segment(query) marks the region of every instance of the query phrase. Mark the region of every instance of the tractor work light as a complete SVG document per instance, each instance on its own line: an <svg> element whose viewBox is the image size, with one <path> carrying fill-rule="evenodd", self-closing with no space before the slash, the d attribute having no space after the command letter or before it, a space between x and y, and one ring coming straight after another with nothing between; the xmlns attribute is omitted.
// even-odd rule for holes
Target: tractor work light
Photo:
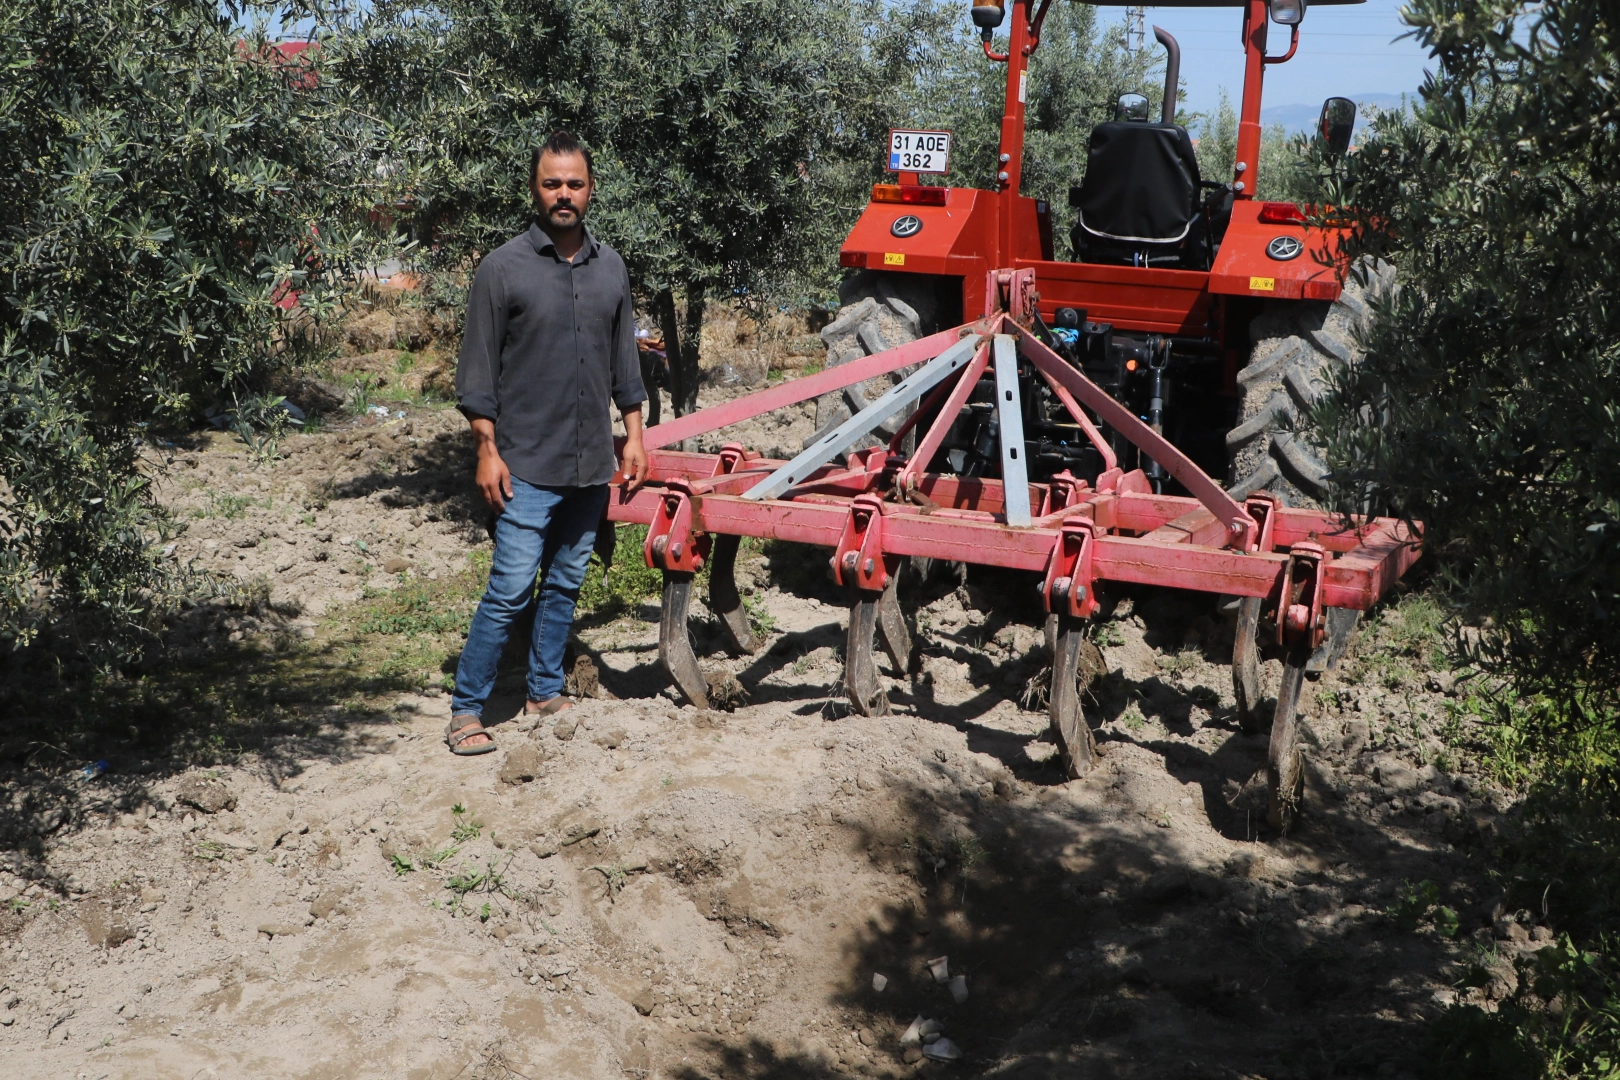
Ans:
<svg viewBox="0 0 1620 1080"><path fill-rule="evenodd" d="M882 203L896 203L918 205L945 206L948 188L937 186L882 184L873 185L872 194L872 201Z"/></svg>
<svg viewBox="0 0 1620 1080"><path fill-rule="evenodd" d="M1269 224L1287 224L1302 225L1306 224L1306 219L1300 207L1293 203L1283 202L1263 202L1260 207L1259 222Z"/></svg>
<svg viewBox="0 0 1620 1080"><path fill-rule="evenodd" d="M1275 23L1285 26L1297 26L1302 22L1307 5L1306 0L1269 0L1269 11L1271 20Z"/></svg>
<svg viewBox="0 0 1620 1080"><path fill-rule="evenodd" d="M971 16L973 22L980 30L985 39L989 40L991 31L1000 26L1005 17L1005 11L1000 0L973 0Z"/></svg>

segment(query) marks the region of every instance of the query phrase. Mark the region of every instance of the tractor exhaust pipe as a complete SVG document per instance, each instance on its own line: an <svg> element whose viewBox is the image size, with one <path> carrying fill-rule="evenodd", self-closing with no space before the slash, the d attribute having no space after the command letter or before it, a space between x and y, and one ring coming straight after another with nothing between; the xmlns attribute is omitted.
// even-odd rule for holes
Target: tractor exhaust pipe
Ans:
<svg viewBox="0 0 1620 1080"><path fill-rule="evenodd" d="M1162 121L1166 125L1174 123L1179 79L1180 51L1178 42L1170 33L1157 26L1153 26L1154 37L1166 48L1168 54L1163 102Z"/></svg>

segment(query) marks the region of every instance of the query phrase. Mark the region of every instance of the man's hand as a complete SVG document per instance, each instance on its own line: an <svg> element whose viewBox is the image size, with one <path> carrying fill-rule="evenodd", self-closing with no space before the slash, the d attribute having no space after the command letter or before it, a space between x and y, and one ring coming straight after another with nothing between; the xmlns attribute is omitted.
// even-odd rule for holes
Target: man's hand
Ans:
<svg viewBox="0 0 1620 1080"><path fill-rule="evenodd" d="M641 408L638 404L633 412L623 412L626 429L626 439L621 458L620 481L626 485L629 492L634 492L644 484L650 469L649 459L644 446Z"/></svg>
<svg viewBox="0 0 1620 1080"><path fill-rule="evenodd" d="M504 510L505 500L514 498L510 472L496 449L493 421L483 418L473 418L471 422L477 453L476 483L486 503L498 513Z"/></svg>

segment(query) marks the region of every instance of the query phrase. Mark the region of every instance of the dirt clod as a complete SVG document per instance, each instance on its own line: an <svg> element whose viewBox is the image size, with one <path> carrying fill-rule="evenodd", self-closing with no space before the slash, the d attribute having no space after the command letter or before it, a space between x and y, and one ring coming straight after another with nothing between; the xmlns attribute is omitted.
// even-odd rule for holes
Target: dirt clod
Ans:
<svg viewBox="0 0 1620 1080"><path fill-rule="evenodd" d="M529 783L539 776L543 765L543 759L539 750L533 745L522 745L506 752L497 775L501 783L508 784Z"/></svg>
<svg viewBox="0 0 1620 1080"><path fill-rule="evenodd" d="M208 814L234 810L238 806L237 797L223 781L200 773L191 773L182 779L176 790L175 797L177 801Z"/></svg>

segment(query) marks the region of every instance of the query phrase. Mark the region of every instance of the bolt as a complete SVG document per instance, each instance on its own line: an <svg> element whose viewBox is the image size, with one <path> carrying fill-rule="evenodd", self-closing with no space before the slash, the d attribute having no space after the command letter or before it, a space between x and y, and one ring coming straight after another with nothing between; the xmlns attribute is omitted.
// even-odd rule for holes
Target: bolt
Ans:
<svg viewBox="0 0 1620 1080"><path fill-rule="evenodd" d="M864 573L869 576L873 573L875 566L874 560L870 558L865 560L864 567Z"/></svg>
<svg viewBox="0 0 1620 1080"><path fill-rule="evenodd" d="M684 545L678 542L671 546L670 551L673 558L678 560L682 558Z"/></svg>
<svg viewBox="0 0 1620 1080"><path fill-rule="evenodd" d="M1002 182L1007 182L1009 178L1009 172L1004 170L998 173L998 180Z"/></svg>

